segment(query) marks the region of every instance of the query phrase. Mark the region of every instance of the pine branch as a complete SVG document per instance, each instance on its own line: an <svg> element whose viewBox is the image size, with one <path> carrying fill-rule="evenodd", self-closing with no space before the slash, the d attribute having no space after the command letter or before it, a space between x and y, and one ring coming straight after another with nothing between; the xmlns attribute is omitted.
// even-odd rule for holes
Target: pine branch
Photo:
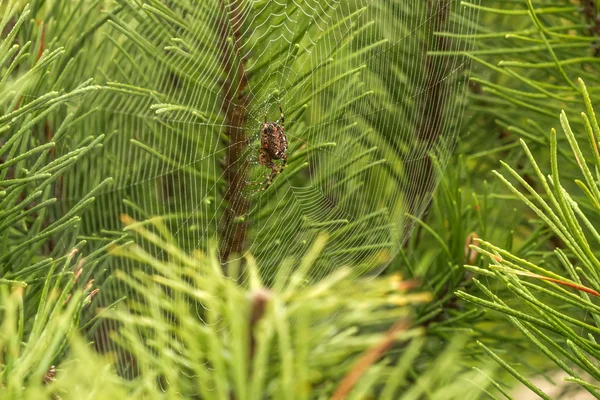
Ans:
<svg viewBox="0 0 600 400"><path fill-rule="evenodd" d="M585 15L586 19L591 25L589 29L591 35L596 36L600 41L600 16L597 9L596 0L581 0L582 10L583 14ZM600 50L596 44L594 51L594 55L598 57Z"/></svg>
<svg viewBox="0 0 600 400"><path fill-rule="evenodd" d="M238 44L240 40L240 32L243 27L243 20L240 14L242 8L237 5L230 9L229 0L220 0L223 15L219 30L220 43L219 50L222 65L227 79L223 86L223 96L222 109L225 115L227 129L225 133L228 140L224 143L226 147L226 158L222 167L227 183L224 197L227 204L220 228L220 239L221 243L220 254L221 263L226 264L232 254L240 254L244 251L248 227L248 222L245 218L249 208L249 200L245 197L249 168L249 163L246 156L249 141L244 132L248 119L247 113L250 100L247 93L248 81L245 65L245 60L241 59Z"/></svg>
<svg viewBox="0 0 600 400"><path fill-rule="evenodd" d="M422 90L418 97L416 111L418 115L415 125L415 135L418 148L427 152L419 169L410 180L406 192L416 194L410 197L407 207L409 214L418 215L425 212L424 208L428 206L431 195L437 184L438 172L434 166L432 158L437 156L439 142L443 137L447 121L446 108L452 104L447 91L448 82L444 79L451 74L450 66L454 64L446 57L440 57L434 52L449 52L452 46L452 39L435 33L446 31L450 14L451 3L444 0L427 0L427 20L431 21L429 35L423 45L424 63L423 69L425 78ZM406 229L412 229L413 223L408 223Z"/></svg>
<svg viewBox="0 0 600 400"><path fill-rule="evenodd" d="M597 228L597 212L600 208L600 196L598 176L591 173L592 168L597 171L600 164L597 147L600 130L588 90L582 80L578 80L586 110L581 116L591 149L592 166L588 165L583 149L579 145L565 112L561 113L560 120L565 137L577 161L583 180L576 180L577 185L586 195L582 198L570 194L561 180L557 144L557 135L553 128L550 133L550 174L544 174L526 143L520 141L541 188L537 191L514 169L504 163L508 173L520 184L516 186L500 173L496 173L503 183L536 214L564 244L565 249L556 248L554 252L558 265L554 266L547 261L543 263L525 259L488 242L480 241L476 250L490 260L489 270L469 266L473 271L497 280L509 290L505 295L494 286L494 293L484 285L476 281L477 285L490 300L483 300L462 291L456 292L463 299L504 313L512 324L548 358L567 373L585 390L598 399L600 394L592 384L587 382L584 376L579 377L572 365L577 366L595 380L600 380L600 371L594 365L600 357L600 348L593 337L600 332L600 312L592 296L600 296L600 259L595 247L600 241L600 234ZM506 361L484 346L489 354L508 371L541 396L546 396ZM562 351L560 344L569 346L571 352ZM510 295L510 303L501 298ZM528 312L521 312L520 302ZM529 193L527 198L520 188ZM537 327L545 328L542 333Z"/></svg>

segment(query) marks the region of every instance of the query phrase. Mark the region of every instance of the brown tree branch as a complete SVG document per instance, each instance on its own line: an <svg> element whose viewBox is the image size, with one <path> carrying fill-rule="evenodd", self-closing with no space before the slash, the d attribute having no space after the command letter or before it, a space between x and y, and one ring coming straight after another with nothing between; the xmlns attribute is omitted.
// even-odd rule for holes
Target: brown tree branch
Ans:
<svg viewBox="0 0 600 400"><path fill-rule="evenodd" d="M590 23L589 34L600 38L600 17L596 13L596 0L581 0L582 11L588 23ZM600 55L600 50L596 42L594 50L594 56Z"/></svg>
<svg viewBox="0 0 600 400"><path fill-rule="evenodd" d="M247 183L249 165L246 155L248 143L244 128L248 120L247 109L249 102L249 98L246 92L248 81L243 59L241 59L238 45L242 26L242 17L240 13L241 7L229 7L228 0L220 0L223 11L223 18L219 31L220 40L219 49L223 69L227 78L223 85L222 93L223 97L222 110L225 115L226 136L228 140L226 144L226 157L222 167L227 184L224 197L227 204L225 212L219 227L220 237L220 259L222 264L226 264L231 254L241 253L244 249L247 234L248 222L243 219L249 208L249 202L244 194Z"/></svg>
<svg viewBox="0 0 600 400"><path fill-rule="evenodd" d="M436 56L429 55L429 51L448 51L451 47L452 43L449 38L441 36L434 36L433 32L442 31L447 27L450 11L450 4L444 0L426 0L427 8L427 20L429 24L429 30L427 40L422 48L425 55L423 69L426 78L423 90L418 97L416 110L419 114L416 121L414 139L419 150L424 149L431 151L439 140L443 131L444 113L448 102L444 95L447 84L445 78L449 72L449 61ZM431 158L431 154L427 154L422 162L414 172L416 176L412 176L406 189L406 193L411 193L407 206L409 214L426 217L426 211L431 203L431 195L436 186L434 166ZM420 239L422 226L418 225L416 234L418 242ZM413 227L413 223L406 225L405 238ZM408 241L404 244L408 247Z"/></svg>
<svg viewBox="0 0 600 400"><path fill-rule="evenodd" d="M425 45L424 49L425 57L424 73L426 77L424 88L418 100L418 108L419 116L416 125L415 137L418 146L431 151L439 140L444 128L444 116L447 100L445 95L446 82L443 78L447 76L450 63L444 58L428 55L429 51L448 51L452 45L450 39L442 36L433 36L433 32L442 31L447 26L450 10L449 2L442 0L427 0L428 14L428 20L431 28L429 33L431 37ZM431 192L435 186L433 179L435 173L431 155L427 155L419 169L417 179L411 179L413 184L409 191L415 194L408 209L411 214L419 215L425 199L429 199Z"/></svg>

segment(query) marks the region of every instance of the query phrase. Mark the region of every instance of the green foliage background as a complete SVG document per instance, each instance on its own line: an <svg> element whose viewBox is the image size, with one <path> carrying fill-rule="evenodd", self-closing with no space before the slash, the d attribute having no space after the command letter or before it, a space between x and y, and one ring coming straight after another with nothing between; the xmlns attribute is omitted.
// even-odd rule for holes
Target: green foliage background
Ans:
<svg viewBox="0 0 600 400"><path fill-rule="evenodd" d="M0 398L16 398L334 398L355 366L367 365L345 398L513 398L515 387L524 386L541 398L573 398L575 390L600 398L598 278L600 129L594 112L600 103L598 85L599 6L594 0L450 2L474 13L450 14L456 24L473 28L473 35L433 28L409 32L417 42L429 43L428 54L438 60L472 60L467 102L449 95L447 101L467 110L462 124L450 120L446 129L460 129L455 153L449 160L453 139L442 135L432 142L401 134L418 129L420 100L402 102L407 81L420 88L428 77L411 69L414 47L394 48L392 62L374 68L361 63L400 32L409 15L426 19L427 9L400 2L377 2L379 21L361 21L360 2L351 3L339 19L353 26L345 38L328 29L319 45L334 49L332 62L301 49L311 46L310 35L324 30L309 17L297 19L299 35L289 40L298 45L284 65L299 72L299 81L279 85L263 80L280 67L269 61L286 51L268 45L280 32L261 31L264 20L253 21L260 33L248 75L260 100L248 115L260 121L284 95L287 127L291 140L288 171L261 197L251 215L259 224L248 227L251 255L221 268L223 248L211 239L224 229L210 222L216 214L227 221L228 204L217 200L226 193L227 179L215 179L215 158L226 157L230 137L215 128L232 116L202 78L238 77L219 67L218 55L231 50L220 46L218 3L207 2L198 16L187 1L2 2L0 62ZM335 195L346 215L365 216L345 221L336 211L297 218L304 204L292 201L292 212L271 220L289 187L302 188L309 177L326 197ZM421 150L431 153L431 170L412 182L416 172L388 167ZM405 323L379 357L365 365L363 357L386 340L399 321ZM359 178L366 171L403 189L387 191ZM251 151L244 148L250 181L263 177ZM384 129L391 116L408 121L401 133ZM341 165L328 149L334 146L357 162ZM189 21L201 21L214 36L199 36ZM362 278L357 272L377 271L392 262L379 278ZM327 140L320 140L310 127L328 125ZM190 178L212 185L211 191L185 184ZM189 156L184 149L212 147L218 150ZM539 377L547 377L555 389L538 389ZM281 15L280 5L271 1L271 15ZM407 198L417 193L418 202L406 205ZM276 228L278 237L259 236ZM215 231L205 236L199 231L208 226ZM478 22L460 17L479 14ZM343 125L348 114L356 124ZM442 37L458 45L445 47ZM237 225L248 222L234 214Z"/></svg>

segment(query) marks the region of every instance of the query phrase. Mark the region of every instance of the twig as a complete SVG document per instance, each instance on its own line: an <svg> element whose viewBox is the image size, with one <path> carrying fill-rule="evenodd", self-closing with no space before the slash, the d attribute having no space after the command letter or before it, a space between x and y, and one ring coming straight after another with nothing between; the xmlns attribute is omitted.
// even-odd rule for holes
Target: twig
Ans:
<svg viewBox="0 0 600 400"><path fill-rule="evenodd" d="M415 129L415 138L417 145L429 152L434 149L443 131L445 110L447 104L446 91L446 80L441 78L448 76L450 63L428 53L432 51L446 51L450 49L452 44L449 38L441 36L433 36L434 32L445 30L449 17L450 5L447 1L427 0L428 14L428 21L430 21L430 29L431 39L426 42L423 49L425 59L423 68L426 79L421 93L418 100L418 118ZM408 204L408 213L415 215L425 214L426 210L430 203L431 193L435 189L434 167L430 153L424 159L423 163L417 172L418 176L411 180L407 193L414 193ZM409 229L413 226L409 223Z"/></svg>
<svg viewBox="0 0 600 400"><path fill-rule="evenodd" d="M245 156L248 144L244 129L248 119L247 110L249 99L246 91L248 84L248 80L244 65L244 60L240 59L238 46L243 17L240 13L241 7L228 7L227 0L220 0L224 17L219 30L221 42L219 47L222 65L226 73L227 78L223 85L223 99L222 110L225 114L227 130L225 134L228 139L226 146L226 159L222 166L227 184L225 195L227 206L219 228L221 245L220 250L220 259L222 264L226 264L231 254L241 253L244 249L248 226L248 222L243 217L248 213L249 203L244 194L247 183L249 164ZM227 33L232 33L231 39Z"/></svg>
<svg viewBox="0 0 600 400"><path fill-rule="evenodd" d="M489 266L493 269L515 274L517 275L529 277L554 283L569 287L592 295L600 298L600 293L595 290L574 282L544 276L526 271L522 271L511 268L495 266Z"/></svg>
<svg viewBox="0 0 600 400"><path fill-rule="evenodd" d="M582 6L582 11L587 20L590 24L589 33L591 36L595 36L600 39L600 17L596 13L596 7L595 0L581 0ZM594 44L593 52L594 56L600 55L600 50L598 47L598 40Z"/></svg>
<svg viewBox="0 0 600 400"><path fill-rule="evenodd" d="M403 320L398 322L389 329L383 339L375 346L368 350L356 364L349 373L345 376L332 396L330 400L341 400L345 399L355 385L364 374L380 357L384 353L393 345L396 340L398 333L405 331L409 326L407 321Z"/></svg>
<svg viewBox="0 0 600 400"><path fill-rule="evenodd" d="M252 362L254 358L256 346L256 338L255 331L266 310L267 306L271 299L271 295L269 291L265 289L261 289L251 294L251 308L249 329L250 335L250 353L249 357L251 369ZM250 369L250 375L252 374L252 370Z"/></svg>

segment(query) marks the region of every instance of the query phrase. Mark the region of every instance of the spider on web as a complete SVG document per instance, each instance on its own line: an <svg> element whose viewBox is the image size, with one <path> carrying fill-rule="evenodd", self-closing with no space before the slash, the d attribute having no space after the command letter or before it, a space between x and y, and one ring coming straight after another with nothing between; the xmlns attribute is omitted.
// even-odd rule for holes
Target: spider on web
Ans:
<svg viewBox="0 0 600 400"><path fill-rule="evenodd" d="M279 103L280 116L280 120L276 122L267 122L267 116L265 113L264 123L261 124L260 143L259 163L265 167L269 167L271 171L264 181L259 185L263 187L256 191L265 191L272 183L276 176L284 170L287 162L287 153L288 143L285 131L284 121L285 122L283 109ZM278 168L273 160L282 160L281 166Z"/></svg>

